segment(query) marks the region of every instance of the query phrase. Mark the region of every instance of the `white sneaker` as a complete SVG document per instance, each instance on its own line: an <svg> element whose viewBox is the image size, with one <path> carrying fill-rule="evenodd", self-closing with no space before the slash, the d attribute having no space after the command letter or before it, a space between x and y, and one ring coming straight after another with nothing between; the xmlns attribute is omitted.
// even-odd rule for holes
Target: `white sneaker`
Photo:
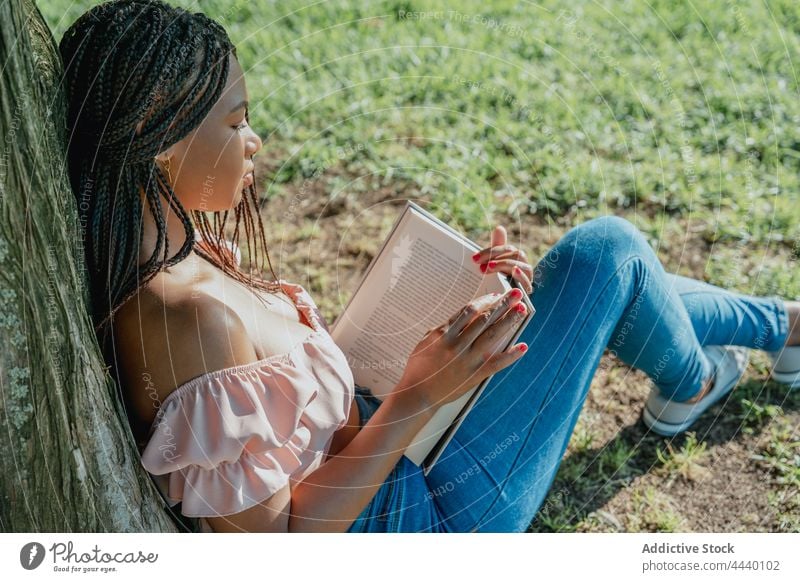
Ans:
<svg viewBox="0 0 800 582"><path fill-rule="evenodd" d="M685 431L709 408L727 394L732 391L746 370L749 360L749 349L738 346L715 346L702 347L702 349L714 367L716 376L713 386L698 402L690 403L673 401L662 397L658 388L654 386L643 410L643 421L648 428L662 436L673 436Z"/></svg>
<svg viewBox="0 0 800 582"><path fill-rule="evenodd" d="M772 378L776 381L787 385L792 389L800 388L800 346L785 346L781 350L767 353L773 363L773 368L771 372Z"/></svg>

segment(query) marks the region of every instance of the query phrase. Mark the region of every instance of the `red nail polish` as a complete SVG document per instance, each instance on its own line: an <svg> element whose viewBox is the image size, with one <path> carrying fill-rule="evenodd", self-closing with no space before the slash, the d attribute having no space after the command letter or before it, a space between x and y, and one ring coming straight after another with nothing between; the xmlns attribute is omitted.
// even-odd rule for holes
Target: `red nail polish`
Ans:
<svg viewBox="0 0 800 582"><path fill-rule="evenodd" d="M480 251L472 256L473 261L475 261L477 262L480 257Z"/></svg>
<svg viewBox="0 0 800 582"><path fill-rule="evenodd" d="M523 352L523 353L527 351L528 347L526 344L520 344L517 349L521 352Z"/></svg>
<svg viewBox="0 0 800 582"><path fill-rule="evenodd" d="M524 304L520 303L519 303L515 305L515 308L519 313L524 314L525 314L527 310Z"/></svg>
<svg viewBox="0 0 800 582"><path fill-rule="evenodd" d="M497 262L495 261L489 261L488 266L489 268L493 268L497 266Z"/></svg>
<svg viewBox="0 0 800 582"><path fill-rule="evenodd" d="M522 292L519 288L514 288L511 292L511 296L516 299L518 299L522 297Z"/></svg>
<svg viewBox="0 0 800 582"><path fill-rule="evenodd" d="M485 273L487 268L487 265L485 264L481 264L480 267L481 272Z"/></svg>

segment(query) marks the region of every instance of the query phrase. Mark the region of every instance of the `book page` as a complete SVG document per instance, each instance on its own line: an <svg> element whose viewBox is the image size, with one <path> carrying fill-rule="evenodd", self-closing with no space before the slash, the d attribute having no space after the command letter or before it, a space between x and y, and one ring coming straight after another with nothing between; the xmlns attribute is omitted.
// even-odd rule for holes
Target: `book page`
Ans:
<svg viewBox="0 0 800 582"><path fill-rule="evenodd" d="M479 248L409 208L399 219L347 308L336 321L331 334L346 356L357 384L368 388L381 399L395 387L401 378L410 354L429 329L442 324L475 297L488 293L505 291L511 286L498 274L483 275L470 256Z"/></svg>

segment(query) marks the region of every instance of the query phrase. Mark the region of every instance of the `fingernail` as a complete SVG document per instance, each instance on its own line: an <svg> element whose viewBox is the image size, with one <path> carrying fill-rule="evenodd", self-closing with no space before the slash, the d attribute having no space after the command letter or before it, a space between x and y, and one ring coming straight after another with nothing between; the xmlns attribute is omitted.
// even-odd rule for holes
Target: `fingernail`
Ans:
<svg viewBox="0 0 800 582"><path fill-rule="evenodd" d="M523 352L523 353L527 351L528 347L526 344L520 344L517 349L521 352Z"/></svg>
<svg viewBox="0 0 800 582"><path fill-rule="evenodd" d="M515 305L515 308L519 313L524 314L525 314L527 310L523 303L519 303Z"/></svg>
<svg viewBox="0 0 800 582"><path fill-rule="evenodd" d="M495 261L489 261L488 266L489 268L493 268L497 266L497 262Z"/></svg>
<svg viewBox="0 0 800 582"><path fill-rule="evenodd" d="M518 299L522 297L522 292L519 288L514 288L511 292L511 294L510 294L513 298Z"/></svg>
<svg viewBox="0 0 800 582"><path fill-rule="evenodd" d="M486 264L481 264L480 267L481 272L486 272L487 266Z"/></svg>
<svg viewBox="0 0 800 582"><path fill-rule="evenodd" d="M480 257L480 251L472 256L473 261L475 261L477 262Z"/></svg>
<svg viewBox="0 0 800 582"><path fill-rule="evenodd" d="M522 273L521 272L521 269L517 266L514 267L514 272L518 274Z"/></svg>

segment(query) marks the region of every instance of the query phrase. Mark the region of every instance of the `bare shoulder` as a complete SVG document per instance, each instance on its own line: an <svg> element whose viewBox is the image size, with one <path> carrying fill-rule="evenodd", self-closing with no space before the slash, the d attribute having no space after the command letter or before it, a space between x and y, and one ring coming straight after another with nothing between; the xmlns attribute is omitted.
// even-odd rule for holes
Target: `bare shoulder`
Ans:
<svg viewBox="0 0 800 582"><path fill-rule="evenodd" d="M139 438L143 438L153 422L160 403L179 386L205 373L251 362L258 359L244 323L234 310L218 299L207 294L188 292L184 280L166 278L144 288L120 309L114 325L118 356L125 366L125 392L137 417ZM287 532L291 500L290 486L287 484L267 499L237 514L205 518L214 532L270 531Z"/></svg>
<svg viewBox="0 0 800 582"><path fill-rule="evenodd" d="M215 533L245 533L249 532L264 533L287 533L289 529L289 522L291 510L291 492L290 485L286 484L267 499L241 512L226 516L204 518Z"/></svg>
<svg viewBox="0 0 800 582"><path fill-rule="evenodd" d="M179 386L205 373L255 361L257 357L244 323L234 310L218 299L207 294L191 292L167 281L162 284L143 287L138 294L121 308L115 320L114 330L117 355L123 387L139 421L148 425L153 421L160 403Z"/></svg>

